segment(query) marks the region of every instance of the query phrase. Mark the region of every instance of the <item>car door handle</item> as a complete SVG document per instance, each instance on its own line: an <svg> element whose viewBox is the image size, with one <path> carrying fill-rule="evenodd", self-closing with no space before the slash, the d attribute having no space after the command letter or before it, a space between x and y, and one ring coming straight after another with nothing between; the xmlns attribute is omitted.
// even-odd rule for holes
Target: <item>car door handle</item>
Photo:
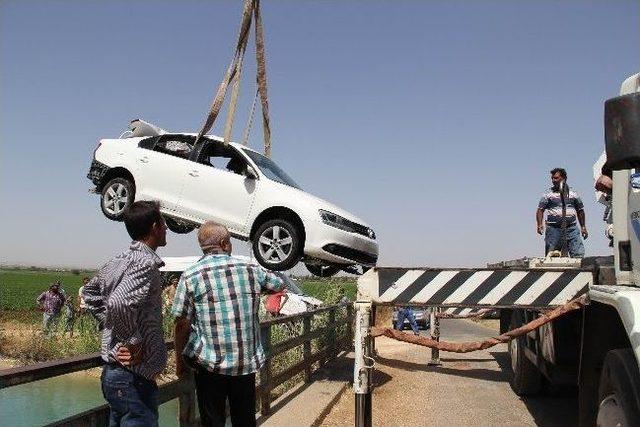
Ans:
<svg viewBox="0 0 640 427"><path fill-rule="evenodd" d="M199 175L198 171L196 170L192 170L194 171L189 172L189 175L193 177L198 177Z"/></svg>
<svg viewBox="0 0 640 427"><path fill-rule="evenodd" d="M148 157L145 156L145 157L140 158L139 161L143 163L148 163L149 161Z"/></svg>

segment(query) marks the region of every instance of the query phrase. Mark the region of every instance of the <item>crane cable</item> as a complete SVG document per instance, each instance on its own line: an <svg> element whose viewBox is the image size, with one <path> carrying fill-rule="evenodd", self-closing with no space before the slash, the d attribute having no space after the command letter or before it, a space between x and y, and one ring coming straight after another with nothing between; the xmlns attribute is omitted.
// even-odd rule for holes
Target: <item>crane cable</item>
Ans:
<svg viewBox="0 0 640 427"><path fill-rule="evenodd" d="M256 56L257 68L256 76L257 92L260 97L262 110L263 124L264 153L267 157L271 156L269 109L267 94L266 59L262 19L260 9L260 0L245 0L235 53L222 81L219 86L206 119L196 139L196 143L211 129L219 113L225 98L229 85L233 84L228 114L225 126L224 141L225 145L229 143L231 136L239 92L241 69L251 27L252 15L255 22ZM248 137L248 131L245 131L245 142Z"/></svg>

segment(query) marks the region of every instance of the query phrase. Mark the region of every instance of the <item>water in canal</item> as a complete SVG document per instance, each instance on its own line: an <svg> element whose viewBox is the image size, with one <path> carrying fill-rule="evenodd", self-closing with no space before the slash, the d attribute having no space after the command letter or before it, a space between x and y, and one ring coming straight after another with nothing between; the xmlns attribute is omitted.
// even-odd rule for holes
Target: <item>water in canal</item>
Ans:
<svg viewBox="0 0 640 427"><path fill-rule="evenodd" d="M0 390L0 412L3 425L9 427L27 427L38 426L59 420L105 403L100 388L100 378L82 374L70 374ZM178 426L177 418L178 410L177 398L160 406L159 413L161 427L169 427Z"/></svg>

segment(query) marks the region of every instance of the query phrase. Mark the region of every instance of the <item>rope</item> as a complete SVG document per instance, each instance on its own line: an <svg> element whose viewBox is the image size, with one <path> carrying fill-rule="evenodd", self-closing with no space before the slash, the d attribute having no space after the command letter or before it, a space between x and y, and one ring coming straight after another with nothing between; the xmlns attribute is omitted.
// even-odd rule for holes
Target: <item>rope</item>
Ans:
<svg viewBox="0 0 640 427"><path fill-rule="evenodd" d="M271 157L271 137L266 72L266 60L263 25L260 9L260 0L245 0L239 33L234 56L217 91L206 119L196 139L196 143L211 129L222 107L229 84L233 83L232 93L224 133L224 143L227 144L231 140L231 136L238 98L242 64L248 40L249 31L251 26L252 16L255 21L256 55L257 69L256 73L257 91L260 96L262 110L263 126L264 153L267 157ZM248 140L248 129L244 136L244 145ZM251 115L250 126L253 119L254 104Z"/></svg>
<svg viewBox="0 0 640 427"><path fill-rule="evenodd" d="M489 348L526 334L570 312L583 308L588 302L587 296L583 295L573 300L546 313L542 313L539 317L528 323L513 330L507 332L496 337L489 338L482 341L457 343L433 340L424 336L418 336L387 328L374 327L370 328L370 336L375 337L383 335L397 340L431 348L456 353L466 353Z"/></svg>
<svg viewBox="0 0 640 427"><path fill-rule="evenodd" d="M255 114L256 105L258 96L258 90L256 87L256 91L253 99L249 117L243 135L242 144L247 146Z"/></svg>

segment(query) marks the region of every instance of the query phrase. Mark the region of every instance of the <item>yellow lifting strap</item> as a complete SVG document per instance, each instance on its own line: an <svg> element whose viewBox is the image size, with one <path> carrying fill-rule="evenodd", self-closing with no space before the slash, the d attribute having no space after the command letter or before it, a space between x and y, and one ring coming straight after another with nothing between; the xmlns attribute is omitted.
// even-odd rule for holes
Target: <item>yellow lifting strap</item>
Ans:
<svg viewBox="0 0 640 427"><path fill-rule="evenodd" d="M226 145L230 141L238 98L242 64L248 40L252 17L255 21L256 55L257 71L256 75L257 89L261 102L263 122L264 153L267 157L271 157L271 150L269 112L267 93L266 60L262 20L260 10L260 0L245 0L239 33L234 56L217 91L204 124L198 135L196 142L211 129L219 113L225 98L228 87L232 83L232 93L229 105L229 109L224 132L224 141ZM245 132L245 143L248 136Z"/></svg>

